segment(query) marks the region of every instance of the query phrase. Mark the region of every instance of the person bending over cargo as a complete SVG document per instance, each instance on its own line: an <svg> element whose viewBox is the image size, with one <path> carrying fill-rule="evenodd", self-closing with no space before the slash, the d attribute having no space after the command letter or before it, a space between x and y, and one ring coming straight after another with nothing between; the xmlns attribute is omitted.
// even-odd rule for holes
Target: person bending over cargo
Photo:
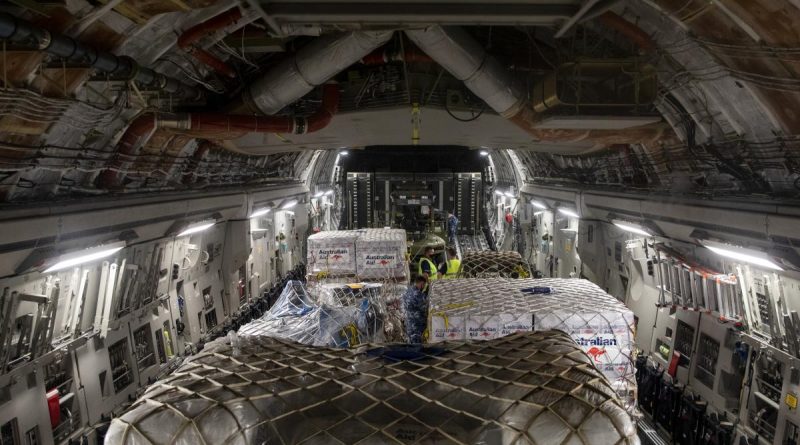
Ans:
<svg viewBox="0 0 800 445"><path fill-rule="evenodd" d="M423 276L417 276L413 284L406 292L403 297L403 307L405 314L405 328L409 343L415 344L422 343L422 339L424 331L427 325L428 298L424 291L427 286L427 279Z"/></svg>

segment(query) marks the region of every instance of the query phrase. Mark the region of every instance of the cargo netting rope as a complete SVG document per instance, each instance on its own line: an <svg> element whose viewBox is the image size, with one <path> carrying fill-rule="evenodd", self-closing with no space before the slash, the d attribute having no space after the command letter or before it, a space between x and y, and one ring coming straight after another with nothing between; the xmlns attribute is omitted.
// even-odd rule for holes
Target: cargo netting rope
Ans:
<svg viewBox="0 0 800 445"><path fill-rule="evenodd" d="M461 268L457 277L464 278L529 278L532 276L530 268L528 264L517 251L493 251L489 250L477 251L468 251L463 251L463 256L461 260Z"/></svg>
<svg viewBox="0 0 800 445"><path fill-rule="evenodd" d="M170 376L153 384L125 413L113 419L106 437L106 444L324 444L387 443L506 444L638 444L635 426L603 375L592 366L592 361L565 333L554 331L518 334L485 342L462 342L438 344L439 351L418 350L415 359L399 359L392 349L399 347L402 356L411 356L408 345L367 345L356 350L318 348L266 337L215 340L201 353L190 358Z"/></svg>
<svg viewBox="0 0 800 445"><path fill-rule="evenodd" d="M310 283L306 285L298 281L289 281L272 307L263 316L240 327L237 335L248 336L267 336L287 339L314 346L341 347L354 347L364 343L376 343L390 341L403 341L403 316L400 298L405 289L405 285L373 283Z"/></svg>
<svg viewBox="0 0 800 445"><path fill-rule="evenodd" d="M519 332L556 329L569 333L591 358L595 364L607 377L631 413L636 413L636 387L634 361L634 315L624 304L588 280L578 279L520 279L489 278L475 279L437 280L430 287L428 341L432 343L454 340L487 340Z"/></svg>

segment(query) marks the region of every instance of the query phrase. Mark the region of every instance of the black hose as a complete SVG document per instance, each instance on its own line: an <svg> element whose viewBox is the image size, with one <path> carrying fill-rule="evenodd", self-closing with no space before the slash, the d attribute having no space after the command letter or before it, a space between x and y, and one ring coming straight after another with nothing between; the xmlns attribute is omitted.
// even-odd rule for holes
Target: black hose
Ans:
<svg viewBox="0 0 800 445"><path fill-rule="evenodd" d="M482 107L478 113L472 117L467 119L460 118L453 114L449 108L446 100L445 99L444 106L447 113L454 119L461 122L471 122L477 120L484 112L486 108L486 104L482 102Z"/></svg>
<svg viewBox="0 0 800 445"><path fill-rule="evenodd" d="M6 13L0 13L0 38L24 46L31 46L60 58L76 63L85 64L94 69L125 80L134 80L145 86L175 94L190 99L200 99L204 93L193 86L157 72L149 68L143 67L129 57L116 55L96 49L65 35L52 33L29 22Z"/></svg>

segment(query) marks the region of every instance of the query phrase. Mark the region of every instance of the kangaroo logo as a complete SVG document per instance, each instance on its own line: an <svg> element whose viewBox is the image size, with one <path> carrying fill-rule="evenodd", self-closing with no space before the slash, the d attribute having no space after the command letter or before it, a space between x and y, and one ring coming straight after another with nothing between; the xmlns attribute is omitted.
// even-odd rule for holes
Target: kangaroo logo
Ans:
<svg viewBox="0 0 800 445"><path fill-rule="evenodd" d="M595 346L594 346L587 351L586 351L588 355L589 355L593 358L596 363L600 363L599 357L605 354L606 352L605 348L599 348Z"/></svg>

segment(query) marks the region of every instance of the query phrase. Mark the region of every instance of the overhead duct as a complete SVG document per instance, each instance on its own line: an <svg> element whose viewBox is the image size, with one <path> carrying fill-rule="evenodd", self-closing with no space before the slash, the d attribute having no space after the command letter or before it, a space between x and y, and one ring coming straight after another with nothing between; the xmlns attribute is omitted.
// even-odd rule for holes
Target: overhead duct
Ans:
<svg viewBox="0 0 800 445"><path fill-rule="evenodd" d="M126 166L131 164L135 154L156 129L168 129L196 137L219 140L228 140L237 138L247 133L267 133L304 134L318 131L327 126L338 109L339 97L338 84L330 83L324 86L322 103L318 111L306 118L240 115L233 115L221 113L181 113L167 114L145 113L136 118L128 127L118 142L113 156L105 170L100 173L97 179L97 187L102 188L113 188L119 186L125 172ZM199 163L206 154L198 148L191 163ZM190 170L196 170L197 165L192 165ZM184 182L192 179L184 177Z"/></svg>
<svg viewBox="0 0 800 445"><path fill-rule="evenodd" d="M296 101L340 72L359 61L375 49L383 45L391 38L393 31L355 31L338 36L327 36L316 39L289 58L285 59L259 79L243 92L242 98L252 111L269 115L275 114L288 105Z"/></svg>
<svg viewBox="0 0 800 445"><path fill-rule="evenodd" d="M461 28L451 27L432 26L421 30L406 30L405 32L416 45L456 78L463 81L468 88L498 113L526 131L539 141L546 142L591 142L597 145L606 146L614 144L647 143L657 139L672 129L666 124L661 122L632 128L611 130L597 129L542 129L537 127L547 116L534 110L527 101L524 94L516 87L511 72L503 67L495 58L489 55L481 45Z"/></svg>
<svg viewBox="0 0 800 445"><path fill-rule="evenodd" d="M172 129L192 136L220 140L230 140L252 132L267 133L302 134L317 131L327 126L338 109L339 97L338 85L329 84L324 87L322 104L318 112L308 118L268 117L238 114L215 113L143 114L131 123L117 144L114 156L105 170L98 175L97 186L101 188L113 188L119 186L124 175L125 167L147 138L157 129ZM243 98L253 112L272 115L299 99L340 72L358 61L375 49L383 45L391 38L393 31L371 32L358 31L335 37L324 37L317 39L277 65L247 88L243 94Z"/></svg>
<svg viewBox="0 0 800 445"><path fill-rule="evenodd" d="M138 84L192 100L196 100L202 97L203 92L199 89L140 65L130 57L124 56L117 56L111 53L98 50L72 38L61 34L52 33L27 21L5 13L0 13L0 39L5 39L17 44L31 46L75 64L84 64L88 67L111 75L112 77L136 81Z"/></svg>
<svg viewBox="0 0 800 445"><path fill-rule="evenodd" d="M307 118L241 115L202 112L163 114L157 119L157 128L172 129L190 134L197 137L229 140L239 137L246 133L265 133L304 134L317 131L327 126L338 109L340 92L337 84L332 82L324 85L322 103L317 112Z"/></svg>

